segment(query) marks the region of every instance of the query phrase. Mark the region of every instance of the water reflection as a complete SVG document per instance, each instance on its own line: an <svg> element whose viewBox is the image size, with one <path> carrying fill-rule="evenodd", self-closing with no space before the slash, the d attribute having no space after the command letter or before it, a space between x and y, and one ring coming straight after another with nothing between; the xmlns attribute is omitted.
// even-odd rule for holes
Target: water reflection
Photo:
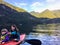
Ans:
<svg viewBox="0 0 60 45"><path fill-rule="evenodd" d="M38 39L42 41L42 45L60 45L60 36L49 35L47 34L41 34L35 35L29 34L31 35L28 35L26 39ZM24 43L26 44L22 44L25 45L30 45L28 43Z"/></svg>

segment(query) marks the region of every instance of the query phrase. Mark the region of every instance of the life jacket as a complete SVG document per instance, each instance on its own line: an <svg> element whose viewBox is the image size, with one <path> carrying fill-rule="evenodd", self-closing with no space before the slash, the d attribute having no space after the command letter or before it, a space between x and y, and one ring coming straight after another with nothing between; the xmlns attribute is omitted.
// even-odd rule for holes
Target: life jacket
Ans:
<svg viewBox="0 0 60 45"><path fill-rule="evenodd" d="M4 40L7 35L8 34L3 34L5 35L1 35L1 40Z"/></svg>

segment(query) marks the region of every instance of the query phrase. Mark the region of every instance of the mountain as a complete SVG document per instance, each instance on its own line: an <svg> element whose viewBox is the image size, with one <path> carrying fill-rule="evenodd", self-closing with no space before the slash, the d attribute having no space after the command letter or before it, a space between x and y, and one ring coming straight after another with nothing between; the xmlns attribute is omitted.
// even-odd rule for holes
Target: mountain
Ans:
<svg viewBox="0 0 60 45"><path fill-rule="evenodd" d="M47 9L48 10L46 10L41 13L40 14L40 18L50 18L51 19L56 18L56 17L53 12Z"/></svg>
<svg viewBox="0 0 60 45"><path fill-rule="evenodd" d="M32 15L36 17L36 19L37 17L39 21L37 21L41 24L50 24L55 23L53 24L60 23L60 10L55 10L51 11L47 9L46 10L40 13L32 11L31 14Z"/></svg>
<svg viewBox="0 0 60 45"><path fill-rule="evenodd" d="M47 9L46 10L40 13L34 12L36 13L32 12L31 14L36 17L39 18L49 18L50 19L57 18L52 11L51 11Z"/></svg>
<svg viewBox="0 0 60 45"><path fill-rule="evenodd" d="M54 10L52 11L56 17L60 18L60 10Z"/></svg>
<svg viewBox="0 0 60 45"><path fill-rule="evenodd" d="M19 8L10 4L6 2L1 1L3 2L1 3L0 1L0 29L5 28L7 28L8 27L9 29L11 24L16 24L19 28L21 32L26 33L28 33L32 31L33 29L33 27L37 26L35 25L44 24L53 24L51 23L57 24L55 23L60 23L60 19L59 17L58 19L59 15L57 17L57 15L59 11L54 11L46 10L41 13L36 12L32 11L31 14L25 10L21 8ZM28 32L26 32L26 31L27 31Z"/></svg>
<svg viewBox="0 0 60 45"><path fill-rule="evenodd" d="M15 6L12 6L11 4L8 4L6 2L2 4L2 3L0 3L0 29L2 29L2 28L10 28L10 25L12 25L12 24L16 24L17 26L20 30L23 33L28 33L32 31L32 29L35 23L35 24L37 19L29 13L28 12L21 8L17 8L15 9ZM16 9L19 9L19 11L17 10ZM11 6L10 5L11 5ZM12 7L13 7L13 8ZM26 32L27 31L27 32Z"/></svg>
<svg viewBox="0 0 60 45"><path fill-rule="evenodd" d="M27 11L23 9L12 5L7 2L6 2L2 0L1 2L0 0L0 4L3 4L19 12L25 12Z"/></svg>
<svg viewBox="0 0 60 45"><path fill-rule="evenodd" d="M39 13L34 11L30 12L30 14L38 18L40 18L39 15Z"/></svg>

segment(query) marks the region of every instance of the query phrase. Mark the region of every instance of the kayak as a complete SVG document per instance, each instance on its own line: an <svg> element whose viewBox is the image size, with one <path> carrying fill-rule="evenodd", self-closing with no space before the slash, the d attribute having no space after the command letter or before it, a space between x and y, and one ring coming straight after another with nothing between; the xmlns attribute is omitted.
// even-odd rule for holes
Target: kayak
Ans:
<svg viewBox="0 0 60 45"><path fill-rule="evenodd" d="M17 42L12 40L12 41L7 42L3 44L0 44L1 45L17 45L21 43L23 41L24 41L26 35L25 34L21 34L20 36L20 40Z"/></svg>

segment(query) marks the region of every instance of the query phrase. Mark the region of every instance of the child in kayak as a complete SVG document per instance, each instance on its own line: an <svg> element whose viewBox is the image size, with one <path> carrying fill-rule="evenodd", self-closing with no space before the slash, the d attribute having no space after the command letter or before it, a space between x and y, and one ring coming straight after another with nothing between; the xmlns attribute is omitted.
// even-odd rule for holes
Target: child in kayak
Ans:
<svg viewBox="0 0 60 45"><path fill-rule="evenodd" d="M9 41L9 39L8 30L6 29L2 29L1 32L1 39L0 43L4 43Z"/></svg>
<svg viewBox="0 0 60 45"><path fill-rule="evenodd" d="M10 32L11 36L11 38L10 36L11 40L15 40L19 41L20 37L20 34L18 32L18 27L17 29L16 25L11 25L11 34Z"/></svg>

